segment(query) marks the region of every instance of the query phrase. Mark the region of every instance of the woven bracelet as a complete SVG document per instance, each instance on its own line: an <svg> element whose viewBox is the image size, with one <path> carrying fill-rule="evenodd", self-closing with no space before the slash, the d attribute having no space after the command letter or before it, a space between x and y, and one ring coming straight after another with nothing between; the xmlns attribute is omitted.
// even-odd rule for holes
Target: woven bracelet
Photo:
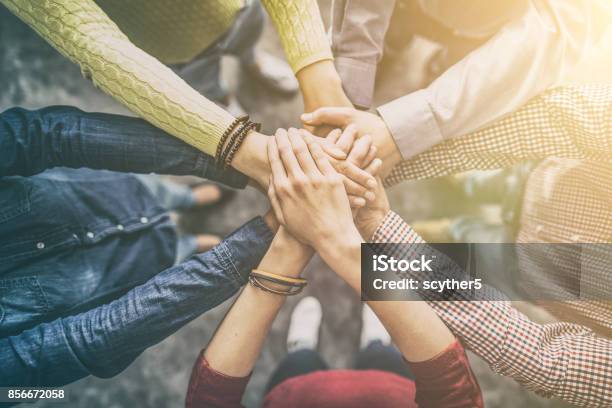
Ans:
<svg viewBox="0 0 612 408"><path fill-rule="evenodd" d="M303 289L303 287L293 287L287 291L278 290L265 285L261 282L254 276L249 276L249 282L252 286L264 291L270 293L283 296L293 296L299 294Z"/></svg>

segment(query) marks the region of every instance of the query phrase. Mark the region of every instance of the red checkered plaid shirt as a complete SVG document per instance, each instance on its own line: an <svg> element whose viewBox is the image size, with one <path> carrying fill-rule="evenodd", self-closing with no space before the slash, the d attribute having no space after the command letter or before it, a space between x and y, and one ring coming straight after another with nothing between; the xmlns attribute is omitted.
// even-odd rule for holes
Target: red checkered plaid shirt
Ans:
<svg viewBox="0 0 612 408"><path fill-rule="evenodd" d="M485 128L463 137L450 139L416 156L397 165L385 181L388 186L406 180L424 179L443 176L471 170L483 170L509 167L520 162L540 160L550 157L555 157L612 163L612 84L590 84L586 85L559 87L548 91L533 99L520 109Z"/></svg>
<svg viewBox="0 0 612 408"><path fill-rule="evenodd" d="M503 295L498 293L491 296L494 301L437 301L425 298L436 312L467 347L487 361L491 368L498 373L511 377L527 388L549 398L556 397L581 406L612 406L612 341L598 336L587 327L570 323L537 324L514 308L509 301L502 301ZM373 242L420 244L425 242L396 214L390 211L372 237Z"/></svg>

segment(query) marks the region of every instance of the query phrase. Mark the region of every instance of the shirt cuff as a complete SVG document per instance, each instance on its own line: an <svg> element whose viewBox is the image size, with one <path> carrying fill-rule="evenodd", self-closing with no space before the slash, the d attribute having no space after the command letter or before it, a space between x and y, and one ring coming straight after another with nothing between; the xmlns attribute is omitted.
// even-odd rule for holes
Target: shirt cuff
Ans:
<svg viewBox="0 0 612 408"><path fill-rule="evenodd" d="M364 109L369 109L372 104L377 67L377 63L371 63L348 57L342 57L338 56L335 60L335 65L342 82L344 91L349 99L357 108Z"/></svg>
<svg viewBox="0 0 612 408"><path fill-rule="evenodd" d="M199 356L193 368L186 398L186 408L206 406L239 406L247 385L250 379L250 375L245 377L236 377L228 376L217 371L212 368L204 357L204 351L202 351Z"/></svg>
<svg viewBox="0 0 612 408"><path fill-rule="evenodd" d="M399 98L379 107L378 112L383 119L390 131L400 152L404 159L408 159L426 150L439 143L443 140L441 132L426 97L427 89L422 89Z"/></svg>
<svg viewBox="0 0 612 408"><path fill-rule="evenodd" d="M424 243L421 237L396 213L392 211L389 211L381 223L373 234L369 242L378 243Z"/></svg>

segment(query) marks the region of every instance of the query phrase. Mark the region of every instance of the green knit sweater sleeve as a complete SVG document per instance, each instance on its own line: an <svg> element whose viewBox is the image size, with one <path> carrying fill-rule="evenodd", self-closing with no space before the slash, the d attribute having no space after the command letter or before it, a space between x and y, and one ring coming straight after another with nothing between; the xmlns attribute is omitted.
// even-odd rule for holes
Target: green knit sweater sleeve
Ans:
<svg viewBox="0 0 612 408"><path fill-rule="evenodd" d="M160 62L134 45L92 0L0 0L4 5L38 33L61 53L79 65L84 75L92 80L94 84L136 113L156 126L179 138L209 155L214 155L222 134L234 118L228 113L201 95Z"/></svg>
<svg viewBox="0 0 612 408"><path fill-rule="evenodd" d="M287 59L295 73L308 65L319 61L333 58L329 41L325 32L318 5L316 0L261 0L275 25L279 34Z"/></svg>

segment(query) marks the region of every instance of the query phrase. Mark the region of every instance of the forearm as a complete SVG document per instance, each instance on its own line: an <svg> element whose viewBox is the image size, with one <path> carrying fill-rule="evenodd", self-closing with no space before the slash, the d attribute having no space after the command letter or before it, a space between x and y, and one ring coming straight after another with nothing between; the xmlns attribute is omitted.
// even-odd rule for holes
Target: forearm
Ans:
<svg viewBox="0 0 612 408"><path fill-rule="evenodd" d="M157 127L210 155L214 155L221 137L234 118L188 85L166 66L134 45L93 1L55 0L40 2L26 2L19 0L2 0L3 4L37 32L61 53L80 65L81 70L96 86Z"/></svg>
<svg viewBox="0 0 612 408"><path fill-rule="evenodd" d="M482 129L460 138L446 141L396 166L386 180L388 186L404 180L439 177L471 170L484 170L508 167L521 162L539 160L552 156L563 158L605 162L610 162L612 155L612 133L609 128L609 113L612 108L612 86L605 84L591 84L593 85L571 86L556 88L534 98L514 113Z"/></svg>
<svg viewBox="0 0 612 408"><path fill-rule="evenodd" d="M610 18L610 8L601 2L563 0L555 1L529 2L527 11L519 18L509 23L484 45L469 54L434 81L429 87L412 93L380 107L379 111L389 127L404 158L409 159L443 141L469 134L517 109L530 99L550 87L560 83L569 69L581 61L586 52L602 38L607 27L605 20Z"/></svg>
<svg viewBox="0 0 612 408"><path fill-rule="evenodd" d="M132 289L124 295L111 302L82 313L39 325L16 336L1 340L9 346L1 349L0 379L22 386L62 385L91 374L102 377L109 377L121 371L148 347L162 340L198 316L229 298L246 282L248 274L261 261L272 239L272 233L260 218L252 221L233 233L212 250L195 256L181 264L163 271L145 283Z"/></svg>
<svg viewBox="0 0 612 408"><path fill-rule="evenodd" d="M62 106L54 106L32 111L19 108L10 109L0 114L0 176L20 175L25 176L33 175L54 167L103 169L122 172L182 175L192 175L222 182L235 187L244 187L248 179L233 169L222 171L218 169L213 158L148 123L142 119L112 114L84 112L74 107Z"/></svg>
<svg viewBox="0 0 612 408"><path fill-rule="evenodd" d="M210 366L214 370L225 375L235 377L244 377L250 374L259 355L264 341L275 317L285 301L285 297L263 291L248 284L242 292L224 319L207 348L204 355ZM268 251L259 265L258 269L283 276L297 277L311 257L312 251L293 239L281 228L277 234Z"/></svg>
<svg viewBox="0 0 612 408"><path fill-rule="evenodd" d="M343 106L352 107L351 102L344 92L342 85L342 81L331 60L323 60L305 67L296 74L304 101L304 108L305 112L310 112L320 107L331 106Z"/></svg>

